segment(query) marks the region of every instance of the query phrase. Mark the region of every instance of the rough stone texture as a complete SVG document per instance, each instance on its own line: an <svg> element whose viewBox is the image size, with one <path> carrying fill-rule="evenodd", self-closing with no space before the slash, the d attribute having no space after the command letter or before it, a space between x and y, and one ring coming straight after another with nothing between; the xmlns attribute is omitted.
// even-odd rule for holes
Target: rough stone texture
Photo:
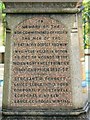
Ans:
<svg viewBox="0 0 90 120"><path fill-rule="evenodd" d="M37 2L31 1L31 2L29 1L25 2L27 1L23 2L19 1L18 3L18 1L12 2L7 2L5 3L6 5L6 9L2 12L9 13L18 13L16 14L23 13L78 13L81 9L80 10L81 4L82 3L77 3L77 1L67 1L65 2L61 0L62 1L45 1L47 2L43 1L35 1ZM79 7L76 6L79 4Z"/></svg>
<svg viewBox="0 0 90 120"><path fill-rule="evenodd" d="M47 117L43 116L31 116L33 117L29 116L3 116L1 120L89 120L88 116L83 114L79 116L45 116Z"/></svg>
<svg viewBox="0 0 90 120"><path fill-rule="evenodd" d="M7 64L5 66L5 85L6 83L4 91L5 96L3 97L5 97L3 101L3 105L7 106L6 105L9 101L10 103L11 86L9 86L8 87L8 82L10 82L10 84L9 85L11 85L11 79L12 79L11 74L12 56L11 58L12 54L12 50L13 48L12 44L13 38L11 41L11 38L12 34L10 32L14 33L16 26L22 22L23 21L27 19L25 18L29 19L33 17L36 17L36 15L32 14L34 15L25 15L24 13L23 17L16 14L15 15L11 14L10 13L7 17L7 19L8 23L7 21L8 28L7 33L8 31L7 36L7 43L8 41L6 48L6 52L7 50L8 54L6 54L6 58ZM87 95L84 93L82 93L82 89L81 85L82 81L81 77L79 77L79 76L82 76L78 73L80 73L80 68L79 70L80 63L79 65L80 61L78 59L77 62L73 61L75 65L74 67L71 63L72 70L71 68L72 84L72 91L74 92L73 96L77 96L73 98L74 101L78 101L75 104L75 106L79 107L84 106L85 100L86 102L85 98L83 101L82 97ZM58 15L60 16L52 14L50 15L43 15L41 16L49 17L59 22L61 22L66 26L68 33L68 38L70 46L69 45L70 53L73 53L69 55L72 62L72 55L76 54L75 53L77 49L78 51L78 46L76 45L74 50L76 50L74 51L72 51L73 47L73 40L72 43L72 48L70 48L71 46L71 38L70 40L71 33L70 33L72 29L75 19L75 13L74 15L68 14L69 15L63 14L65 15ZM79 52L77 54L79 59ZM73 74L75 75L73 80ZM76 69L75 71L77 72L74 72L74 70L75 68ZM38 17L42 15L37 15ZM78 70L77 67L77 63L78 65ZM80 75L77 77L77 74ZM76 35L77 37L77 33L75 33ZM74 60L76 59L74 58L73 58ZM14 25L13 23L14 21ZM7 89L6 88L7 85ZM9 90L9 94L8 92ZM81 97L81 101L80 99ZM73 34L74 36L74 33ZM75 37L74 38L75 40ZM77 97L78 96L80 97Z"/></svg>
<svg viewBox="0 0 90 120"><path fill-rule="evenodd" d="M40 16L42 17L36 17L26 20L21 23L16 27L14 32L12 44L13 44L12 61L12 83L13 83L11 87L11 98L13 98L10 103L11 105L16 107L21 106L26 106L44 108L59 107L59 108L72 106L72 97L71 88L70 67L70 61L69 52L68 48L67 31L65 27L62 23L59 23L54 20L49 18L50 17L46 17Z"/></svg>
<svg viewBox="0 0 90 120"><path fill-rule="evenodd" d="M45 2L37 3L20 3L22 2L18 3L19 2L15 3L12 5L12 3L7 3L6 5L6 9L2 11L5 13L18 13L16 14L23 13L23 14L26 13L24 14L29 13L76 13L80 12L81 9L76 7L76 3L71 2L73 3L64 3L64 5L61 1L60 5L57 1L57 3L52 2L54 3L49 3L51 2L47 3L48 2L44 3ZM36 8L38 9L35 9Z"/></svg>
<svg viewBox="0 0 90 120"><path fill-rule="evenodd" d="M14 66L13 61L20 62L15 58L20 58L19 60L22 62L21 56L22 54L21 52L17 54L18 53L14 53L16 49L17 50L22 50L28 48L29 50L29 47L27 46L23 48L24 47L17 47L17 43L21 43L24 38L25 36L27 37L28 35L24 35L22 40L22 36L20 36L20 33L16 35L15 32L17 33L18 30L22 31L24 28L22 28L22 24L26 25L33 24L34 19L32 22L31 19L36 18L41 21L41 25L42 27L42 24L43 20L41 20L41 16L43 19L49 18L48 19L53 19L48 22L47 19L45 24L46 26L47 24L51 25L52 21L55 25L60 24L62 30L60 31L64 30L68 31L68 35L61 36L62 38L62 42L65 40L66 43L68 40L68 44L67 49L64 45L64 49L68 50L69 54L66 57L68 56L70 61L69 62L69 66L70 79L68 79L69 90L70 94L62 94L63 98L70 99L70 103L69 106L65 104L64 108L68 109L66 114L70 114L73 112L69 112L69 110L73 111L78 111L77 113L75 112L73 113L78 114L84 112L85 108L84 107L87 101L87 90L83 93L82 82L81 68L80 61L79 40L78 39L78 24L80 24L77 19L78 19L78 14L76 18L76 13L79 12L77 8L75 8L76 4L77 1L74 1L74 5L72 1L71 4L67 2L68 3L63 4L63 5L60 11L60 5L63 3L58 3L58 2L54 4L54 1L51 5L47 3L43 3L39 4L39 2L33 4L29 2L24 4L20 3L11 3L7 2L6 6L6 10L7 16L6 15L7 24L6 53L5 62L6 60L5 69L5 76L3 102L3 113L7 114L14 114L14 113L18 114L22 111L23 114L23 110L25 114L25 115L29 113L29 115L35 115L36 114L41 115L45 115L47 112L47 115L52 115L50 114L57 115L55 114L60 115L65 114L63 109L59 109L62 103L58 104L60 105L58 109L59 110L54 109L54 113L52 107L56 106L55 105L55 104L48 109L48 105L50 105L51 104L46 105L47 107L43 113L43 109L39 109L40 104L35 104L36 108L36 109L30 107L35 105L30 104L22 103L16 105L13 101L18 100L18 96L15 97L14 90L15 86L13 85L16 85L16 90L18 88L22 89L26 87L26 84L24 80L25 87L23 84L22 88L17 86L15 80L16 79L12 79L17 75L17 76L21 76L21 74L18 74L14 73L16 68L20 68L22 66L17 67L17 66L18 65ZM58 116L57 119L55 117L50 117L50 119L56 119L56 120L61 119L67 119L67 117L62 117ZM55 74L61 76L60 71L58 72L52 73L49 72L50 76ZM41 120L45 119L47 120L49 118L47 117L43 118L37 117L36 119L41 119ZM30 28L25 27L27 28L25 28L26 33L27 31L31 31ZM27 95L26 94L28 93L21 91L20 95L21 94ZM77 118L83 120L83 115L82 115ZM44 28L42 29L41 27L37 29L35 30L39 31L37 30L44 30ZM33 48L33 50L37 48L35 45L34 47L30 47L30 49ZM40 13L46 13L48 12L50 14L37 14ZM45 28L45 30L49 31L52 29ZM32 119L28 116L27 118L24 117L24 119ZM23 73L22 77L23 76L28 77L26 76L28 75ZM53 47L54 51L55 49L59 48L56 45L56 47L57 48ZM33 73L29 74L32 76L38 74L31 74ZM30 81L27 85L29 89ZM36 89L40 88L37 85L35 89ZM23 96L23 99L29 99L29 97L24 98ZM43 103L42 108L46 107ZM34 64L29 67L34 67ZM74 11L71 10L75 7ZM27 23L22 21L26 21L27 18ZM35 31L33 27L33 32L35 32ZM46 65L42 66L46 68ZM42 74L40 77L44 78L43 77ZM40 94L37 91L37 95ZM51 96L49 99L53 100L52 99ZM51 33L49 36L52 37ZM50 46L50 50L51 48L53 46ZM28 60L30 59L31 62L31 58L30 57ZM26 61L26 59L25 59L22 61ZM25 68L29 66L24 66ZM62 48L60 47L59 47L60 50ZM53 36L55 36L54 32ZM40 33L39 36L41 36L42 37ZM48 43L49 39L47 39ZM52 43L50 40L50 44ZM67 74L66 72L66 76L67 78ZM85 85L85 89L87 88ZM51 94L49 91L49 95ZM59 14L56 14L54 13L58 13ZM30 94L30 90L29 93L27 94ZM31 117L34 119L36 118ZM31 11L28 10L32 9L31 10ZM62 13L64 14L60 14L60 13ZM56 30L58 30L57 27ZM35 40L37 40L36 37ZM55 40L56 41L60 39ZM60 96L59 99L61 99ZM59 113L62 112L62 114ZM52 10L57 10L55 11ZM20 13L18 14L15 13ZM38 13L36 14L33 13ZM69 13L74 13L72 14ZM33 34L36 35L35 33ZM56 35L59 36L61 35ZM57 68L59 67L58 65ZM56 107L58 106L57 104ZM38 110L37 108L38 105ZM69 116L68 119L69 120Z"/></svg>

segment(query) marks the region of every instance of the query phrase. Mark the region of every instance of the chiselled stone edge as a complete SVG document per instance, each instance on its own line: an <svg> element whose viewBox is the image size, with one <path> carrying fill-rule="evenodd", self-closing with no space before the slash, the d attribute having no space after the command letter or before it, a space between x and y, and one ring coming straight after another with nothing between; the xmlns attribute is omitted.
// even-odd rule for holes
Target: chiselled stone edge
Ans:
<svg viewBox="0 0 90 120"><path fill-rule="evenodd" d="M5 8L7 9L3 10L3 13L12 13L10 14L14 13L18 14L16 13L23 13L21 14L26 13L70 13L70 14L74 13L78 13L82 10L79 8L62 8L64 9L60 8L62 9L58 8L23 8L25 9L21 8L9 8L11 9Z"/></svg>
<svg viewBox="0 0 90 120"><path fill-rule="evenodd" d="M32 115L37 116L35 115L41 116L39 115L44 116L42 115L46 116L44 115L49 116L53 115L52 116L54 115L58 116L59 115L65 116L66 115L79 115L85 113L87 113L90 108L90 103L87 102L85 106L83 108L79 109L67 110L69 109L65 110L36 110L34 109L30 110L18 109L12 110L14 109L6 109L8 110L4 109L2 110L2 114L5 115Z"/></svg>

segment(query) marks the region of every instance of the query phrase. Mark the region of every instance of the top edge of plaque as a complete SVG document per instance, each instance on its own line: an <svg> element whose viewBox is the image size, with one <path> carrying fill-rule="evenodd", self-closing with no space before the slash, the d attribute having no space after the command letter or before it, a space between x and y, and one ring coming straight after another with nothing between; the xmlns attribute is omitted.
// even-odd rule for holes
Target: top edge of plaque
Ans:
<svg viewBox="0 0 90 120"><path fill-rule="evenodd" d="M2 0L2 2L82 2L82 0Z"/></svg>

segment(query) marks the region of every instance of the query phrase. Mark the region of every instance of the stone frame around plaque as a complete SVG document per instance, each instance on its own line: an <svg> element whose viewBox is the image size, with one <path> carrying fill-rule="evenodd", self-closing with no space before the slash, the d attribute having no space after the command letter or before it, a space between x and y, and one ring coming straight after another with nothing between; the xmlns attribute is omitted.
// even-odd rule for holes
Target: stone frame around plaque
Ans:
<svg viewBox="0 0 90 120"><path fill-rule="evenodd" d="M80 13L79 15L78 11L79 13L80 9L76 8L71 11L71 7L70 9L64 9L61 11L60 9L58 12L58 8L56 11L54 11L49 9L45 10L44 7L42 12L38 7L38 11L33 9L30 10L32 11L25 10L24 12L21 8L19 11L19 12L15 10L17 6L17 3L16 5L14 4L15 5L13 10L10 10L10 8L6 8L8 9L6 10L8 15L7 16L7 40L6 53L5 62L6 60L5 69L5 79L3 103L3 114L10 114L15 115L13 114L19 115L17 114L24 115L61 115L77 114L76 115L83 113L88 107L87 101L86 98L87 95L82 93L82 87L81 85L82 81L81 72L80 59L79 61L80 56L80 52L78 49L79 45L78 38L78 27L79 25L80 28L81 23L78 22L78 25L77 27L76 26L74 26L76 18L76 13L78 18L80 17ZM64 110L60 109L51 110L45 109L30 109L26 108L25 110L21 110L20 108L14 107L14 108L8 105L9 101L10 101L11 83L11 74L12 52L12 41L11 37L14 32L15 27L20 23L26 19L30 19L35 16L40 16L38 15L46 16L48 16L60 22L60 21L65 25L68 30L68 38L70 46L69 45L70 53L70 57L71 63L70 61L71 67L71 76L72 80L71 82L72 92L73 96L72 94L73 107L67 112L67 111L65 108ZM12 3L11 3L7 5L12 5ZM80 69L77 69L77 65L78 67ZM76 55L73 53L77 53ZM79 99L82 98L81 100ZM55 8L53 9L55 10ZM73 28L75 27L77 28ZM54 12L51 12L52 11ZM17 14L18 13L20 14ZM26 13L28 14L25 14ZM39 13L41 14L38 14ZM44 15L43 14L44 12ZM45 14L46 13L48 14ZM74 61L75 60L77 61Z"/></svg>

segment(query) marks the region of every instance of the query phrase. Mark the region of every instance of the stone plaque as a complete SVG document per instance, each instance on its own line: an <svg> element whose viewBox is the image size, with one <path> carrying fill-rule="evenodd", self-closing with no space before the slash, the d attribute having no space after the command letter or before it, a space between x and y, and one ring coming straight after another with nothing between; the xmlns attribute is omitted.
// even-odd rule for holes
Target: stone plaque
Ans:
<svg viewBox="0 0 90 120"><path fill-rule="evenodd" d="M16 27L13 34L12 39L12 49L13 47L12 54L12 64L11 66L12 70L11 93L10 106L21 107L21 106L25 107L47 109L48 107L51 108L59 108L72 107L72 98L70 70L69 46L68 33L66 27L61 23L53 19L46 16L38 16L25 20Z"/></svg>

